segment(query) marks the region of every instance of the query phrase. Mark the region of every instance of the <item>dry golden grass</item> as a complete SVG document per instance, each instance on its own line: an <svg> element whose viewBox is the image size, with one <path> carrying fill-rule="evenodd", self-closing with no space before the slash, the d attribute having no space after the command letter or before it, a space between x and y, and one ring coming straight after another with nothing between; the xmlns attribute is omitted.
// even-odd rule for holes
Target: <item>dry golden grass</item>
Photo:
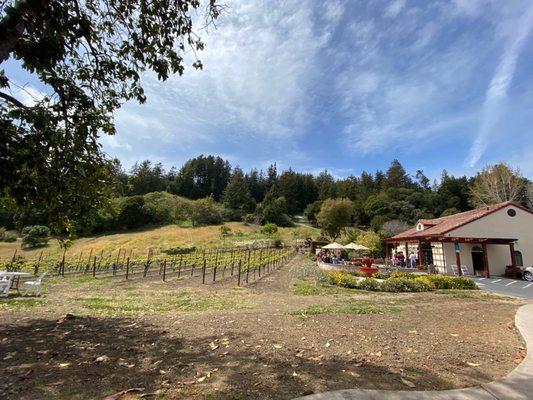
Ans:
<svg viewBox="0 0 533 400"><path fill-rule="evenodd" d="M115 253L120 249L127 250L139 255L147 253L150 249L157 253L161 249L184 246L211 247L223 245L220 236L220 226L190 227L181 227L177 225L169 225L162 227L137 231L97 236L77 239L69 249L67 253L67 258L78 257L82 253L88 256L92 248L93 255ZM42 251L45 257L55 258L61 256L61 250L57 240L51 240L48 246L36 249L24 250L20 248L21 242L19 238L15 243L0 243L0 262L9 259L13 256L15 249L28 260L37 259ZM226 224L234 234L225 240L228 245L237 242L256 239L264 237L260 232L260 226L248 225L238 222L231 222ZM316 235L317 230L300 226L292 228L280 228L280 236L286 240L292 240L296 237L301 238Z"/></svg>

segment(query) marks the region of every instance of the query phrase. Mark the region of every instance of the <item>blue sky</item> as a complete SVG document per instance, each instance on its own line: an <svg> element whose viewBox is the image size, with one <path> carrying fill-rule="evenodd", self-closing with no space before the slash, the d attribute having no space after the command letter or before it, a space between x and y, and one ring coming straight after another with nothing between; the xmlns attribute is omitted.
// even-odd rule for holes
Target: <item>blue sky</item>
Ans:
<svg viewBox="0 0 533 400"><path fill-rule="evenodd" d="M117 136L102 138L105 152L119 158L127 168L138 160L149 159L170 167L202 153L219 155L246 169L253 167L263 168L276 161L279 168L317 173L325 168L338 177L386 168L397 157L411 173L422 168L431 178L438 177L444 168L453 173L471 175L483 165L504 160L520 168L525 176L533 177L533 4L530 0L416 0L276 1L225 0L229 10L218 23L218 29L200 33L207 45L200 57L204 64L203 72L187 68L185 75L162 83L148 73L143 78L148 98L147 104L128 103L116 114ZM7 70L29 89L43 90L32 78L20 73L15 63L9 63Z"/></svg>

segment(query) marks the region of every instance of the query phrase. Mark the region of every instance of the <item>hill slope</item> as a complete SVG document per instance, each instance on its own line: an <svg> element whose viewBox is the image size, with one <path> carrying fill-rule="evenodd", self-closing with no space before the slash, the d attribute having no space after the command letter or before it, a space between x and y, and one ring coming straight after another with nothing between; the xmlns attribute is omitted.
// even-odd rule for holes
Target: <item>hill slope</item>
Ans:
<svg viewBox="0 0 533 400"><path fill-rule="evenodd" d="M68 257L88 256L92 249L94 255L102 253L107 254L116 253L120 249L140 254L146 253L151 249L156 252L164 248L186 246L209 247L220 246L224 243L220 237L220 226L188 227L181 227L177 225L169 225L167 226L150 229L90 237L77 239L67 253ZM28 259L37 259L42 252L45 257L61 257L61 250L57 240L51 240L48 246L36 249L24 250L20 248L21 242L19 238L15 243L0 243L0 261L10 260L15 251ZM248 225L238 222L226 223L232 229L232 235L225 240L228 245L237 242L263 238L266 236L260 234L260 226ZM285 240L289 241L298 238L304 238L317 235L318 230L308 227L298 227L290 228L279 228L280 235Z"/></svg>

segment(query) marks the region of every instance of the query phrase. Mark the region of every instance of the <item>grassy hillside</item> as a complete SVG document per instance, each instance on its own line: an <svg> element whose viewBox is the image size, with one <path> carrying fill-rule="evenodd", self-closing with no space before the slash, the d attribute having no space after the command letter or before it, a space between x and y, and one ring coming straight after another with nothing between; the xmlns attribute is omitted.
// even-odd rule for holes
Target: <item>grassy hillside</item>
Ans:
<svg viewBox="0 0 533 400"><path fill-rule="evenodd" d="M83 238L76 240L67 253L68 258L77 257L82 253L88 256L92 248L94 254L108 254L122 250L132 251L137 254L147 253L149 249L156 251L170 247L186 246L209 247L220 246L224 243L220 237L220 226L190 227L182 227L175 225L166 226L150 229ZM29 260L38 258L41 252L47 257L61 257L61 251L57 240L51 240L47 247L29 250L20 250L20 238L15 243L0 243L0 262L9 259L13 256L15 250ZM238 222L226 223L232 229L232 235L225 240L227 244L262 238L266 237L260 234L260 226L248 225ZM300 226L292 228L279 228L279 233L283 239L289 241L295 238L303 238L318 235L318 230L307 227Z"/></svg>

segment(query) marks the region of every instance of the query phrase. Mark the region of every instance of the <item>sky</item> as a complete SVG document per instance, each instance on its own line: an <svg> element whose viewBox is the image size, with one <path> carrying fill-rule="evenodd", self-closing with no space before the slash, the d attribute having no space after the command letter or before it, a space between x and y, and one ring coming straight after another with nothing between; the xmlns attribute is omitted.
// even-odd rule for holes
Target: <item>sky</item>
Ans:
<svg viewBox="0 0 533 400"><path fill-rule="evenodd" d="M520 169L525 176L533 177L533 0L329 0L224 0L227 10L217 23L217 28L199 32L207 47L200 55L204 68L198 72L188 65L185 74L160 83L151 73L142 75L148 99L144 105L129 101L116 114L117 136L101 138L104 150L111 156L118 157L126 168L144 159L162 163L166 167L177 166L200 154L219 155L246 170L253 167L261 169L276 161L279 171L290 167L298 171L316 173L326 169L336 177L387 168L393 159L397 159L412 173L421 168L430 178L437 178L444 168L454 175L472 175L485 164L505 161ZM5 69L29 90L43 90L34 79L23 74L16 63L10 62Z"/></svg>

